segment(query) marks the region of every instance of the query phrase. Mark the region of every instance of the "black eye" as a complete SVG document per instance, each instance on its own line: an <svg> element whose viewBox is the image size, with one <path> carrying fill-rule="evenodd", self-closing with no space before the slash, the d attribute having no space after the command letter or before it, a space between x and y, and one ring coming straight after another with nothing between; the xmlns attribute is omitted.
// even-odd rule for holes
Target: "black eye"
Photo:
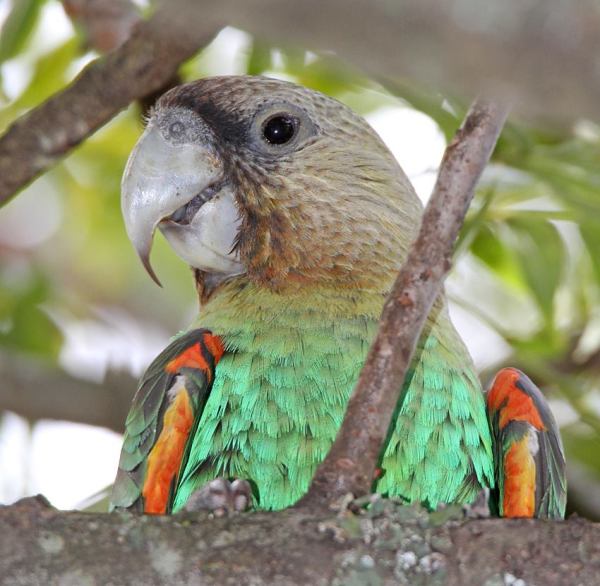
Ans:
<svg viewBox="0 0 600 586"><path fill-rule="evenodd" d="M280 145L289 142L294 136L296 132L297 123L295 119L287 115L279 114L267 120L263 126L263 135L266 141L271 144Z"/></svg>

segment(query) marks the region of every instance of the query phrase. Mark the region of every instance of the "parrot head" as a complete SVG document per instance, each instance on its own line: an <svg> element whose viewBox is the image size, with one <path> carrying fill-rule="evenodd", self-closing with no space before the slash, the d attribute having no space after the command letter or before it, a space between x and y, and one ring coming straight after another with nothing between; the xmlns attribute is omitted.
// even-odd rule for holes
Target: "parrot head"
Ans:
<svg viewBox="0 0 600 586"><path fill-rule="evenodd" d="M323 282L343 286L369 285L395 272L416 232L421 207L411 185L384 143L364 120L338 101L292 83L259 77L231 76L202 79L173 89L161 97L127 163L122 182L122 207L127 233L150 275L158 282L149 260L155 229L159 229L179 257L197 270L220 279L240 274L274 288L288 282Z"/></svg>

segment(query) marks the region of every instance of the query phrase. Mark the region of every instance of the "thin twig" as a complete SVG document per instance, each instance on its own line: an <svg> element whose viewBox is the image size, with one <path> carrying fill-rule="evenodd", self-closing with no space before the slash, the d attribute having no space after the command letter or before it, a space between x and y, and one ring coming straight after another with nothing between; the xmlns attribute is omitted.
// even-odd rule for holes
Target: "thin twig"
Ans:
<svg viewBox="0 0 600 586"><path fill-rule="evenodd" d="M345 419L330 452L317 471L310 489L299 505L322 506L348 493L357 496L370 492L376 466L409 365L423 326L451 265L453 247L473 195L475 186L491 154L508 112L508 107L481 100L475 100L462 125L445 152L433 194L424 213L420 233L412 246L384 307L379 330L348 406Z"/></svg>
<svg viewBox="0 0 600 586"><path fill-rule="evenodd" d="M185 25L180 17L167 7L136 28L131 38L112 53L88 65L71 85L13 123L0 139L0 205L6 202L18 191L54 164L74 147L136 99L146 96L164 86L175 74L179 65L209 42L219 27L207 20L204 27L194 28Z"/></svg>

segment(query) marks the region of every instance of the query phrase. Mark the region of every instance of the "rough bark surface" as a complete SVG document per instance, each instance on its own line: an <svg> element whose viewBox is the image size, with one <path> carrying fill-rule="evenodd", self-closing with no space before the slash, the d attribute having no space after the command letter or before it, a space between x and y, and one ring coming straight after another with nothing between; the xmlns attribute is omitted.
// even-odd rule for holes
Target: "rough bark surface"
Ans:
<svg viewBox="0 0 600 586"><path fill-rule="evenodd" d="M512 584L535 586L579 585L596 586L600 583L600 525L579 519L561 523L526 520L464 520L459 508L431 513L381 500L359 517L347 512L340 515L293 510L274 513L249 513L226 519L188 513L169 517L60 512L46 506L40 498L24 500L14 506L0 508L0 585L90 586L217 585L374 585L411 584L502 586Z"/></svg>

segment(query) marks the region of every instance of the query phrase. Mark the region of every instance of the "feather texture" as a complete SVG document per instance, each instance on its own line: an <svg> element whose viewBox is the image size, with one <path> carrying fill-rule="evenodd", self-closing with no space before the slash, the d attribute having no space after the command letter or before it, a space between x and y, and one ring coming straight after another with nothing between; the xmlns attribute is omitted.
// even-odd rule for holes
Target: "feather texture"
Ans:
<svg viewBox="0 0 600 586"><path fill-rule="evenodd" d="M493 495L499 516L512 517L564 518L566 499L565 459L557 424L543 395L530 379L517 369L507 368L498 373L487 396L488 415L493 438L497 488Z"/></svg>
<svg viewBox="0 0 600 586"><path fill-rule="evenodd" d="M291 505L305 493L315 470L328 451L342 422L345 408L377 328L382 299L367 292L312 288L283 296L264 289L232 283L200 313L199 321L221 336L228 349L216 371L212 389L191 444L188 457L175 493L174 510L181 508L194 490L218 476L246 478L254 485L255 507L278 510ZM448 320L444 307L438 309L424 336L380 465L384 472L376 487L377 491L434 506L441 502L470 502L482 486L492 485L491 445L481 389L470 367L469 357ZM251 319L239 320L241 314Z"/></svg>
<svg viewBox="0 0 600 586"><path fill-rule="evenodd" d="M409 181L384 143L362 118L331 98L284 81L245 76L207 78L175 88L160 98L152 118L154 137L148 160L135 153L125 176L139 178L125 183L124 209L137 250L147 263L154 228L166 219L171 229L187 235L184 258L202 258L197 246L210 246L190 223L178 221L199 214L197 186L209 183L204 206L212 205L226 193L235 199L237 235L232 250L241 273L213 274L199 262L194 267L201 304L197 327L169 346L144 375L130 414L113 499L114 505L142 509L150 502L152 511L180 510L194 491L217 477L248 479L253 486L255 507L281 510L303 496L317 467L327 453L343 420L346 406L376 332L384 301L418 228L422 207ZM429 504L472 501L482 487L494 486L492 443L483 395L468 352L451 324L442 294L429 316L382 451L375 489L382 493ZM271 116L284 116L295 123L295 135L283 144L271 144L263 131ZM558 458L553 434L541 437L540 448L553 480L552 457ZM186 167L178 149L182 145L199 155ZM183 191L164 188L179 184L182 172L191 180ZM216 339L224 341L225 355L210 350ZM198 342L201 353L191 362L187 352ZM555 498L549 495L538 506L552 508ZM497 439L505 428L495 419ZM499 458L509 453L494 443ZM171 161L170 165L156 165L156 158ZM146 221L137 222L141 205ZM171 232L172 246L183 251ZM183 132L172 136L172 123ZM216 169L220 180L211 184ZM523 461L515 448L514 460Z"/></svg>
<svg viewBox="0 0 600 586"><path fill-rule="evenodd" d="M222 342L205 329L195 329L176 338L150 365L142 378L127 419L124 440L117 475L111 496L111 509L122 508L154 513L163 513L169 510L177 476L184 462L191 432L195 430L195 426L207 400L214 376L214 370L223 353Z"/></svg>

